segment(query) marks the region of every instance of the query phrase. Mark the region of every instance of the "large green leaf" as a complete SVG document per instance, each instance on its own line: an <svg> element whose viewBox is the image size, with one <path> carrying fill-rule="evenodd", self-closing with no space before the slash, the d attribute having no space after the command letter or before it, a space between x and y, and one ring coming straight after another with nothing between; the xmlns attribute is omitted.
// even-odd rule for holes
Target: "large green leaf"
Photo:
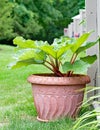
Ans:
<svg viewBox="0 0 100 130"><path fill-rule="evenodd" d="M45 45L49 45L50 44L46 41L35 41L35 44L38 49L39 46L39 48Z"/></svg>
<svg viewBox="0 0 100 130"><path fill-rule="evenodd" d="M71 45L70 43L72 39L68 37L63 37L63 36L59 39L56 38L56 40L55 38L53 44L51 45L57 54L57 59L59 59L66 51L67 53L67 49L68 50L72 47L72 43Z"/></svg>
<svg viewBox="0 0 100 130"><path fill-rule="evenodd" d="M19 50L18 53L13 57L19 61L20 60L24 60L32 58L34 58L38 60L45 60L46 58L46 54L42 51L38 49L21 49L23 50Z"/></svg>
<svg viewBox="0 0 100 130"><path fill-rule="evenodd" d="M45 62L46 58L46 54L42 51L37 49L38 50L34 49L24 49L17 52L19 53L16 54L14 58L16 59L16 62L11 64L10 67L11 68L16 68L29 65L32 64L43 64Z"/></svg>
<svg viewBox="0 0 100 130"><path fill-rule="evenodd" d="M54 40L52 44L52 46L53 46L55 50L59 50L62 46L66 46L66 44L68 44L71 39L72 38L62 36L60 39L56 38Z"/></svg>
<svg viewBox="0 0 100 130"><path fill-rule="evenodd" d="M63 69L63 70L65 73L69 71L73 71L74 73L83 74L87 72L88 67L90 67L90 64L87 63L81 60L78 60L77 62L76 60L74 64L72 64L69 62L65 62L63 66L62 65Z"/></svg>
<svg viewBox="0 0 100 130"><path fill-rule="evenodd" d="M11 69L23 67L21 66L27 66L33 64L43 64L44 61L33 59L35 58L31 58L29 59L17 61L13 63L12 62L9 66Z"/></svg>
<svg viewBox="0 0 100 130"><path fill-rule="evenodd" d="M45 45L39 48L44 51L46 53L54 58L58 57L57 56L57 52L54 50L53 46L47 45Z"/></svg>
<svg viewBox="0 0 100 130"><path fill-rule="evenodd" d="M79 60L78 60L74 62L76 63L72 64L69 62L65 62L63 66L63 71L65 72L70 71L74 71L74 73L80 73L78 74L86 73L89 66L90 68L91 64L92 64L96 61L97 57L96 55L91 55L93 56L88 56L84 57Z"/></svg>
<svg viewBox="0 0 100 130"><path fill-rule="evenodd" d="M85 45L78 48L76 52L78 54L83 51L93 46L99 42L100 38L99 38L94 42L87 42L87 44L85 44Z"/></svg>
<svg viewBox="0 0 100 130"><path fill-rule="evenodd" d="M65 45L67 46L62 46L57 52L57 58L59 58L68 50L73 46L70 44Z"/></svg>
<svg viewBox="0 0 100 130"><path fill-rule="evenodd" d="M77 39L75 43L73 43L73 46L71 48L72 51L75 52L76 52L79 47L87 40L91 33L85 33Z"/></svg>
<svg viewBox="0 0 100 130"><path fill-rule="evenodd" d="M21 48L35 48L36 46L35 45L35 41L28 39L30 40L26 40L22 37L16 37L13 41L14 44Z"/></svg>
<svg viewBox="0 0 100 130"><path fill-rule="evenodd" d="M91 55L93 56L88 56L81 58L81 60L89 64L92 64L96 61L97 57L96 55Z"/></svg>
<svg viewBox="0 0 100 130"><path fill-rule="evenodd" d="M21 49L23 50L18 50L18 51L14 56L14 58L18 60L19 61L20 60L24 60L29 59L35 57L35 50L33 49Z"/></svg>

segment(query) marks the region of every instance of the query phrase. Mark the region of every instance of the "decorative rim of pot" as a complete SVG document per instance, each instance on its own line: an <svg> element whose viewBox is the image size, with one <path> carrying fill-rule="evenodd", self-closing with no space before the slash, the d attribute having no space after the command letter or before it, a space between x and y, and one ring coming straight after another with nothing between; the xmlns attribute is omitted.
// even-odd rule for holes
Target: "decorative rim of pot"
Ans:
<svg viewBox="0 0 100 130"><path fill-rule="evenodd" d="M48 85L46 84L50 85L48 84L52 85L56 85L54 84L59 85L69 85L80 84L78 85L83 84L91 83L90 82L90 77L87 75L83 75L75 74L74 73L72 77L55 77L55 75L53 74L34 74L28 77L28 82L32 83L33 84L43 84Z"/></svg>

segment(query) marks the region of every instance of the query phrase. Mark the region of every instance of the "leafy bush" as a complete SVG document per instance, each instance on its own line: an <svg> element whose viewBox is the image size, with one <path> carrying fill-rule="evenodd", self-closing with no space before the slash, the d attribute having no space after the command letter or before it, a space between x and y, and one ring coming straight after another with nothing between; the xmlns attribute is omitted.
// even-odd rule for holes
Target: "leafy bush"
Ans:
<svg viewBox="0 0 100 130"><path fill-rule="evenodd" d="M41 41L34 41L29 39L27 40L21 37L16 37L14 40L14 44L17 45L18 49L18 52L15 57L16 61L13 65L12 63L10 67L15 68L32 64L42 64L52 71L56 76L72 76L73 73L81 74L85 73L92 63L94 63L97 58L97 56L95 55L90 56L90 55L83 57L82 57L81 53L82 53L87 49L93 46L98 43L99 39L98 39L94 42L86 42L91 33L86 33L79 37L78 39L65 37L61 37L60 39L55 39L53 43L50 45L46 40L45 42ZM62 71L63 68L63 73Z"/></svg>

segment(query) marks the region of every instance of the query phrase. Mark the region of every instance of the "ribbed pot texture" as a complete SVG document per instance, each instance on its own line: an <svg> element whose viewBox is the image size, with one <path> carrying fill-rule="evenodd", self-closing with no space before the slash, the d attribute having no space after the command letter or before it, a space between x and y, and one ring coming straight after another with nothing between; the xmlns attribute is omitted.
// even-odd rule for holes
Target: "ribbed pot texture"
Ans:
<svg viewBox="0 0 100 130"><path fill-rule="evenodd" d="M74 75L71 77L55 77L52 75L46 74L42 74L44 75L32 75L28 77L28 80L32 85L33 96L35 105L38 115L37 119L40 121L42 121L46 122L50 120L58 119L59 118L68 116L72 118L74 118L76 117L78 113L83 100L84 94L84 89L86 85L86 84L90 82L90 80L89 76L85 75Z"/></svg>

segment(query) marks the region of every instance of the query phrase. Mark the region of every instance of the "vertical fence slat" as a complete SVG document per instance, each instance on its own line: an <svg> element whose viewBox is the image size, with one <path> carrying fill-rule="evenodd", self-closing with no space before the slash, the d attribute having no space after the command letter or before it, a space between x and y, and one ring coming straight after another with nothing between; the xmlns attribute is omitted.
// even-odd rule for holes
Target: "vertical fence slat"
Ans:
<svg viewBox="0 0 100 130"><path fill-rule="evenodd" d="M86 13L85 9L80 9L79 13L80 11L80 26L79 24L80 28L80 35L81 35L86 32Z"/></svg>
<svg viewBox="0 0 100 130"><path fill-rule="evenodd" d="M93 41L97 39L98 35L100 35L100 15L99 17L100 13L99 15L100 9L100 0L86 0L86 5L85 3L86 7L86 15L87 31L91 31L92 30L94 31L89 39L89 41ZM100 79L99 75L100 77L100 71L99 73L100 65L99 67L100 63L100 58L99 60L100 56L100 47L98 43L97 45L96 45L88 50L87 53L88 54L96 54L98 57L97 61L95 62L89 70L88 72L91 78L91 84L89 85L96 86L100 86ZM92 96L94 94L100 94L100 91L94 91L96 92L92 93L89 95L87 96ZM99 101L100 99L100 98L98 99Z"/></svg>
<svg viewBox="0 0 100 130"><path fill-rule="evenodd" d="M87 31L94 31L90 37L88 41L95 41L97 38L97 0L86 0L86 27ZM97 61L96 60L95 64L93 64L91 68L90 68L88 72L91 77L91 84L89 85L96 86L97 84L97 79L96 81L97 77L97 73L98 69ZM89 55L93 54L97 54L97 46L99 45L95 45L95 46L89 49L88 48L87 55L88 55L91 54Z"/></svg>
<svg viewBox="0 0 100 130"><path fill-rule="evenodd" d="M100 0L97 0L97 20L98 32L99 37L100 35ZM98 79L97 77L98 81L98 85L100 88L100 45L98 45ZM100 89L98 92L99 96L100 94ZM100 102L100 97L99 100Z"/></svg>
<svg viewBox="0 0 100 130"><path fill-rule="evenodd" d="M80 15L76 15L76 16L71 19L73 19L74 27L74 37L78 37L79 36L80 28L79 23L80 25Z"/></svg>

